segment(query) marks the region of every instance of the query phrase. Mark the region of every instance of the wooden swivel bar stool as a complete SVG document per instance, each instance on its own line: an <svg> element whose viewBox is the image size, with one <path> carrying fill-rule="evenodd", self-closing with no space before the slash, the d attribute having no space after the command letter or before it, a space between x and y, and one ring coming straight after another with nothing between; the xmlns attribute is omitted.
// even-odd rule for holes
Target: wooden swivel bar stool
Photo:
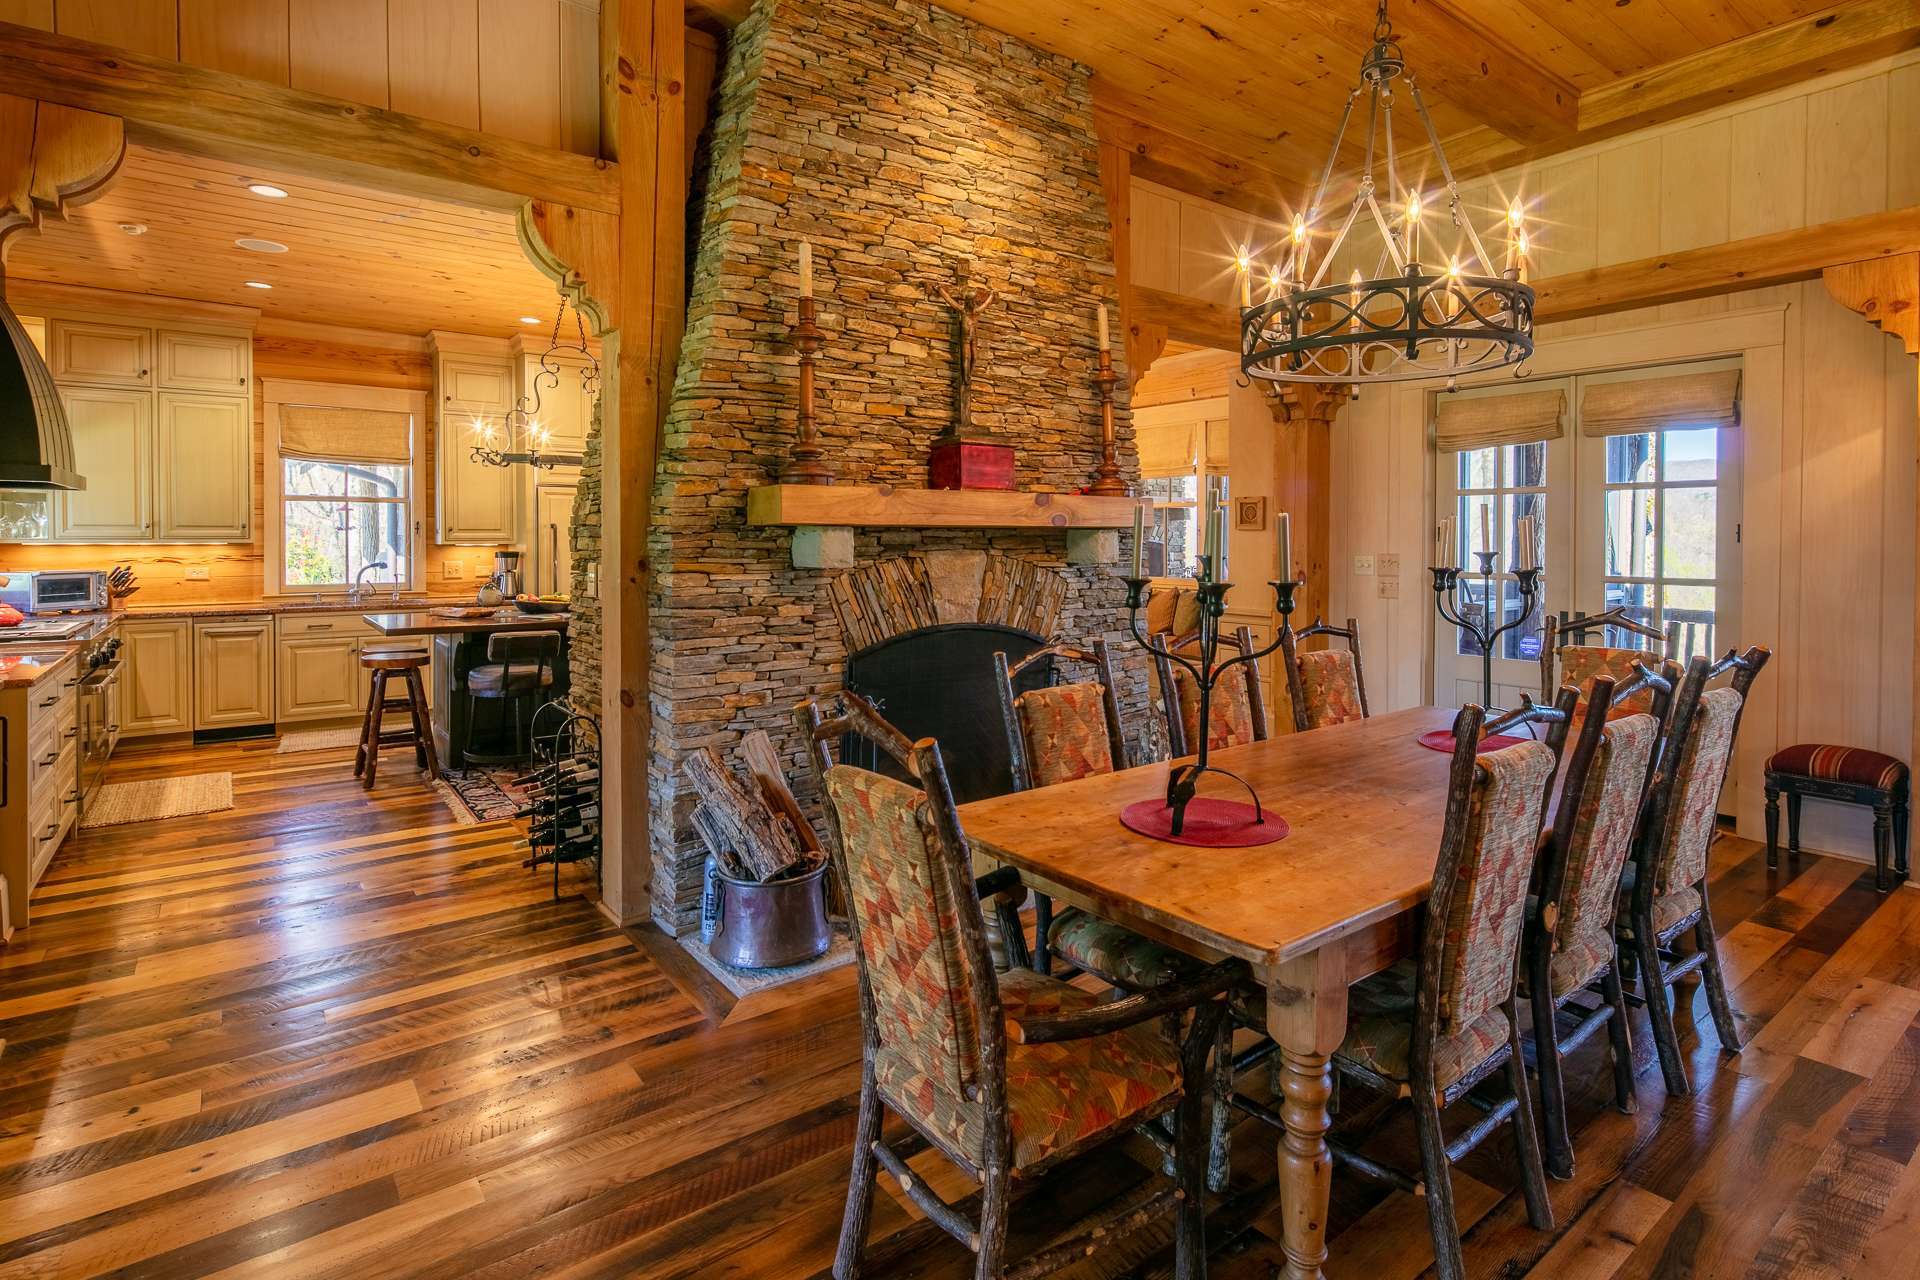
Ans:
<svg viewBox="0 0 1920 1280"><path fill-rule="evenodd" d="M356 753L354 773L369 791L374 786L379 747L412 744L417 762L431 780L442 776L431 735L422 671L431 659L426 652L402 652L398 653L365 653L360 656L361 667L372 673L361 742ZM382 724L386 712L403 708L409 712L411 728L383 733ZM399 675L404 691L402 696L389 700L387 692L389 677Z"/></svg>

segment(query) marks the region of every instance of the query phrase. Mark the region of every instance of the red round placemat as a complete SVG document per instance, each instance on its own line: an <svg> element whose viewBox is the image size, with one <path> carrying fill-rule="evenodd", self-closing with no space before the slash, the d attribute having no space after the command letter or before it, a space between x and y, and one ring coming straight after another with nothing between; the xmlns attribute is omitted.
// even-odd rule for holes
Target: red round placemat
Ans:
<svg viewBox="0 0 1920 1280"><path fill-rule="evenodd" d="M1454 750L1455 738L1451 730L1436 730L1421 735L1418 740L1419 744L1429 749L1450 754ZM1477 748L1477 754L1485 754L1507 748L1533 739L1511 735L1497 734L1483 739Z"/></svg>
<svg viewBox="0 0 1920 1280"><path fill-rule="evenodd" d="M1197 796L1186 807L1182 835L1171 835L1172 809L1161 799L1144 800L1127 806L1119 816L1123 825L1136 832L1166 842L1199 847L1249 847L1275 843L1289 834L1289 824L1271 809L1264 810L1264 823L1255 823L1256 810L1251 804Z"/></svg>

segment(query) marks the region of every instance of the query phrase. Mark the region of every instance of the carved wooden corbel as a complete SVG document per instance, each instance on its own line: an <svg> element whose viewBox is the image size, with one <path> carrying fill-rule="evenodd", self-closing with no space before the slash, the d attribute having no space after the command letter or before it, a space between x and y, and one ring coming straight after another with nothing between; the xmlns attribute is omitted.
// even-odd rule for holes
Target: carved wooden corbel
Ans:
<svg viewBox="0 0 1920 1280"><path fill-rule="evenodd" d="M525 203L516 219L516 233L521 248L537 269L553 281L562 295L585 317L594 336L603 337L619 326L620 267L619 216L537 200Z"/></svg>
<svg viewBox="0 0 1920 1280"><path fill-rule="evenodd" d="M1825 268L1822 280L1835 300L1866 318L1874 326L1899 339L1908 354L1920 354L1920 250Z"/></svg>
<svg viewBox="0 0 1920 1280"><path fill-rule="evenodd" d="M120 118L0 93L0 265L4 263L8 243L17 232L37 230L48 215L65 219L70 210L99 196L117 174L125 156L124 125Z"/></svg>
<svg viewBox="0 0 1920 1280"><path fill-rule="evenodd" d="M1277 425L1314 424L1330 426L1339 411L1353 396L1353 387L1347 384L1269 383L1265 387L1268 406Z"/></svg>

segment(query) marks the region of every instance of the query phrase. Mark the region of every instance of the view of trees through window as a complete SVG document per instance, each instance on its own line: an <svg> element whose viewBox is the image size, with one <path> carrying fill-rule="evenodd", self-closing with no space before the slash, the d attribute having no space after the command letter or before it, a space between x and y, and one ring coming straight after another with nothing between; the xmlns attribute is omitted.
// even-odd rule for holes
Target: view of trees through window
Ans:
<svg viewBox="0 0 1920 1280"><path fill-rule="evenodd" d="M406 465L284 458L284 582L289 588L346 586L360 580L370 583L403 583L409 580L410 472ZM367 568L384 562L383 568Z"/></svg>

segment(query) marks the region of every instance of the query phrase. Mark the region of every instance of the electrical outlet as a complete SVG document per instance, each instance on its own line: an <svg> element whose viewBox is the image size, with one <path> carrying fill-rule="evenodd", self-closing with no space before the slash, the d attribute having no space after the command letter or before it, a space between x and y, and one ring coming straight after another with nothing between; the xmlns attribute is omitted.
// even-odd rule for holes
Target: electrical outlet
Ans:
<svg viewBox="0 0 1920 1280"><path fill-rule="evenodd" d="M1353 573L1362 576L1372 576L1375 571L1375 561L1373 556L1357 555L1353 557Z"/></svg>
<svg viewBox="0 0 1920 1280"><path fill-rule="evenodd" d="M210 580L210 569L204 566L186 567L183 580L191 582L205 582Z"/></svg>
<svg viewBox="0 0 1920 1280"><path fill-rule="evenodd" d="M1379 599L1397 599L1399 595L1399 578L1382 576L1378 581L1377 591Z"/></svg>
<svg viewBox="0 0 1920 1280"><path fill-rule="evenodd" d="M1380 553L1375 557L1379 576L1397 578L1400 574L1400 555L1393 553Z"/></svg>
<svg viewBox="0 0 1920 1280"><path fill-rule="evenodd" d="M463 562L457 559L450 558L443 561L443 580L458 580L465 577L465 566Z"/></svg>

